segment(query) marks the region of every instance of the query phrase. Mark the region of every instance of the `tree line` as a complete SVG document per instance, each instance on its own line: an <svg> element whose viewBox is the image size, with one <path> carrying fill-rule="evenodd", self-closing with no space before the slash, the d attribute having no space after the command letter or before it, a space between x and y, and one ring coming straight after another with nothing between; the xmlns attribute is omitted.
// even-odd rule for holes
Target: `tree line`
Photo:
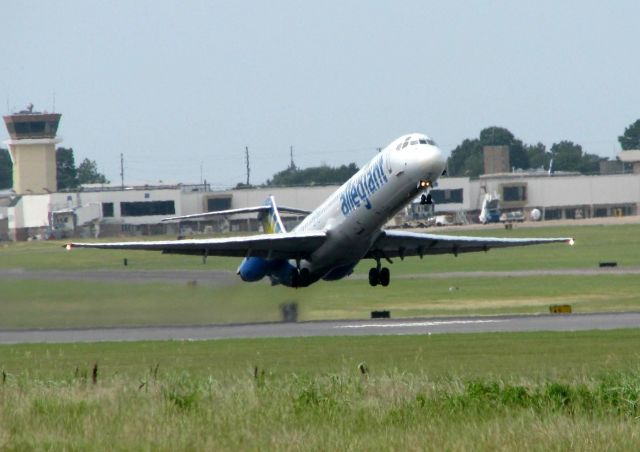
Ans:
<svg viewBox="0 0 640 452"><path fill-rule="evenodd" d="M502 127L489 127L482 130L478 138L466 139L453 150L448 160L448 176L476 177L484 173L484 160L483 147L505 145L509 147L510 162L512 167L525 170L544 168L548 169L553 158L553 170L577 172L584 174L595 174L599 172L600 162L608 160L607 158L585 152L580 144L565 140L553 144L548 150L543 143L525 144L507 129ZM342 184L359 170L355 163L338 167L321 166L301 169L293 165L277 173L266 182L265 186L289 186ZM640 118L625 129L618 140L623 150L640 149ZM238 184L237 188L247 187L245 184Z"/></svg>
<svg viewBox="0 0 640 452"><path fill-rule="evenodd" d="M484 163L483 150L484 146L497 146L504 145L509 146L510 163L512 167L525 170L543 168L548 169L553 158L553 170L578 172L582 174L595 174L599 172L599 163L609 159L598 155L584 152L582 146L571 141L565 140L553 144L548 151L542 142L532 145L524 143L513 135L508 129L500 127L489 127L482 130L478 138L465 140L453 150L448 161L448 175L453 176L461 176L476 177L484 172ZM622 150L640 149L640 118L626 128L623 134L618 137Z"/></svg>
<svg viewBox="0 0 640 452"><path fill-rule="evenodd" d="M505 145L509 147L510 162L513 167L524 170L543 168L548 169L552 158L554 170L578 172L584 174L598 174L600 162L609 159L597 155L584 152L581 145L567 140L554 143L548 151L543 143L525 144L506 128L493 126L483 129L478 138L466 139L453 150L448 160L448 175L474 177L483 174L484 168L483 146L494 146ZM360 169L354 162L336 167L324 165L302 169L292 164L287 168L273 175L264 185L269 186L297 186L342 184ZM58 190L78 188L81 184L100 183L109 183L104 175L98 171L96 162L85 158L77 167L75 163L73 149L60 147L56 151ZM618 137L622 150L640 149L640 118L626 128L623 134ZM7 149L0 149L0 189L12 188L12 164ZM247 184L239 183L235 188L248 188Z"/></svg>
<svg viewBox="0 0 640 452"><path fill-rule="evenodd" d="M102 183L109 183L105 176L99 172L95 161L85 158L77 167L75 163L74 152L72 148L66 148L60 147L56 149L56 173L58 190L73 189L80 187L81 184ZM13 185L13 165L8 150L0 148L0 189L10 189Z"/></svg>

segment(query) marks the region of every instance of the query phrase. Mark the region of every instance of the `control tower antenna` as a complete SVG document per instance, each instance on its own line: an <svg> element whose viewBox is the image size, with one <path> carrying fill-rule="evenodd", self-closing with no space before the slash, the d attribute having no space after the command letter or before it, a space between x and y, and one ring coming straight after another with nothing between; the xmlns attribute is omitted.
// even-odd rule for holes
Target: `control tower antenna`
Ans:
<svg viewBox="0 0 640 452"><path fill-rule="evenodd" d="M249 150L247 145L245 148L246 173L246 185L248 186L250 183L250 169Z"/></svg>

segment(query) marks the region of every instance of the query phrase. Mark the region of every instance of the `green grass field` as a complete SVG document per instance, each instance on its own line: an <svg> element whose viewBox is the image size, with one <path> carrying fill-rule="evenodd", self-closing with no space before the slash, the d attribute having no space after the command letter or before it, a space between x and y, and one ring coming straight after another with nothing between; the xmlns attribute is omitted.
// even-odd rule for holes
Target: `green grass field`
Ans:
<svg viewBox="0 0 640 452"><path fill-rule="evenodd" d="M638 397L640 393L640 370L638 366L640 333L636 330L599 332L502 334L289 339L0 346L0 365L3 377L0 387L0 448L10 450L40 449L193 450L356 450L517 450L635 450L640 438ZM92 383L92 367L98 363L97 383Z"/></svg>
<svg viewBox="0 0 640 452"><path fill-rule="evenodd" d="M508 237L575 237L576 246L551 245L495 250L484 253L472 253L455 257L451 255L407 259L403 262L398 261L391 266L393 274L406 274L438 272L489 270L487 271L596 267L600 261L617 261L620 266L640 266L640 224L627 225L543 227L530 228L518 227L512 230L495 229L466 231L448 230L447 234ZM62 247L65 242L33 242L7 243L0 245L0 268L23 268L28 270L51 269L78 271L88 269L122 269L124 257L128 257L130 268L155 270L164 269L210 269L234 271L241 260L232 258L209 258L205 266L199 257L160 254L155 252L133 251L116 251L81 249L65 252ZM364 261L357 268L357 272L364 275L370 266ZM428 232L441 233L436 229Z"/></svg>
<svg viewBox="0 0 640 452"><path fill-rule="evenodd" d="M640 329L590 332L349 337L119 343L0 345L0 450L265 450L636 450L640 440ZM640 267L640 225L478 231L473 234L521 236L575 236L575 247L556 245L492 251L485 253L404 260L390 267L397 277L388 288L370 288L364 278L317 284L302 290L243 283L223 284L133 283L111 284L78 280L67 281L0 279L0 328L32 328L205 323L277 320L279 303L298 301L302 319L366 318L372 309L389 308L394 317L431 315L545 312L549 304L570 303L576 312L640 310L640 277L632 275L425 278L420 275L452 271L596 268L599 261L616 261L620 267ZM59 243L19 243L0 247L0 269L81 271L88 269L121 270L123 257L130 259L127 270L210 269L234 271L237 259L210 259L205 266L198 258L138 252L64 251ZM365 276L367 264L358 267L356 276ZM96 384L91 381L94 363L98 365Z"/></svg>
<svg viewBox="0 0 640 452"><path fill-rule="evenodd" d="M174 283L107 283L101 282L0 279L0 302L4 315L0 316L0 328L29 328L131 325L186 324L271 321L280 319L279 304L286 302L298 302L301 320L366 318L373 309L390 309L393 317L547 312L550 304L568 303L579 312L640 310L640 278L636 275L546 276L472 278L463 277L425 278L434 273L483 270L492 271L577 268L594 269L600 261L616 261L620 267L640 267L640 225L596 226L475 231L476 235L529 236L574 236L577 244L572 247L560 244L508 249L454 256L437 256L399 260L392 265L392 284L389 288L370 287L364 278L371 263L364 262L359 265L354 276L338 282L320 282L308 288L296 290L283 287L270 287L267 282L245 283L235 278L231 284L202 284L195 287ZM231 258L209 258L205 265L200 258L187 256L169 256L154 252L133 252L78 249L67 253L60 242L9 244L0 249L0 269L55 270L76 274L88 269L111 270L235 270L239 260ZM123 266L125 256L130 264Z"/></svg>

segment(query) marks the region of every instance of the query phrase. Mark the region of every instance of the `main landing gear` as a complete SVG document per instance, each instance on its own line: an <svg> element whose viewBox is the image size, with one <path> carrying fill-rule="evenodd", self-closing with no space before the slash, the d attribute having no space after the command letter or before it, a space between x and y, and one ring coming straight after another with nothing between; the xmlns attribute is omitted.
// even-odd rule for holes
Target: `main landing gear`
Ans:
<svg viewBox="0 0 640 452"><path fill-rule="evenodd" d="M295 288L304 287L309 286L311 281L309 269L305 268L300 269L296 269L292 272L291 281L291 286Z"/></svg>
<svg viewBox="0 0 640 452"><path fill-rule="evenodd" d="M379 261L377 267L370 269L369 274L369 284L372 286L376 286L379 284L384 287L388 286L390 281L390 270L386 267L380 267Z"/></svg>

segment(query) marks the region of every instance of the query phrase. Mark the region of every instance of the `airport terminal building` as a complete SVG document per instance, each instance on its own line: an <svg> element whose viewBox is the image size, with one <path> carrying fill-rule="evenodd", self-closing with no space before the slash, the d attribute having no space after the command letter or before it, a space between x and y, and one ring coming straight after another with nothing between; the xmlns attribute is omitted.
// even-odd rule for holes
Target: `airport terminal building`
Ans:
<svg viewBox="0 0 640 452"><path fill-rule="evenodd" d="M145 184L115 185L87 185L73 191L57 191L55 145L61 141L56 135L60 114L34 112L31 105L26 110L3 118L10 138L4 142L8 146L13 165L14 188L0 193L0 240L19 240L76 237L111 237L125 235L186 235L215 232L259 231L259 225L255 215L240 215L210 219L203 221L161 222L168 217L262 205L269 195L274 195L279 205L309 210L316 209L338 186L270 187L214 191L206 184L149 185ZM534 208L541 212L540 221L600 217L638 215L640 203L640 151L621 152L621 160L632 168L626 173L587 176L573 173L525 172L508 172L508 151L498 146L485 149L485 175L476 178L442 177L431 191L434 207L429 211L417 200L390 222L390 226L399 226L413 220L436 214L450 214L464 222L475 222L486 194L498 196L502 212L520 211L527 220ZM300 221L300 217L284 215L283 222L290 228Z"/></svg>
<svg viewBox="0 0 640 452"><path fill-rule="evenodd" d="M311 210L320 205L338 186L276 187L212 191L206 184L196 185L85 186L79 191L19 195L9 192L0 196L0 237L4 240L24 240L35 238L91 237L129 235L186 235L215 232L259 231L259 225L254 215L240 215L210 219L205 221L161 222L166 217L262 205L269 195L274 195L279 205ZM530 211L537 209L542 212L541 221L601 217L638 215L640 200L640 174L601 175L597 176L512 173L501 173L475 179L443 177L432 191L435 214L447 214L464 215L467 221L475 222L485 193L498 193L503 211L517 210L523 212L528 220ZM417 201L391 221L390 226L398 226L413 218L420 218L422 205ZM285 226L292 227L301 219L295 216L284 216Z"/></svg>

